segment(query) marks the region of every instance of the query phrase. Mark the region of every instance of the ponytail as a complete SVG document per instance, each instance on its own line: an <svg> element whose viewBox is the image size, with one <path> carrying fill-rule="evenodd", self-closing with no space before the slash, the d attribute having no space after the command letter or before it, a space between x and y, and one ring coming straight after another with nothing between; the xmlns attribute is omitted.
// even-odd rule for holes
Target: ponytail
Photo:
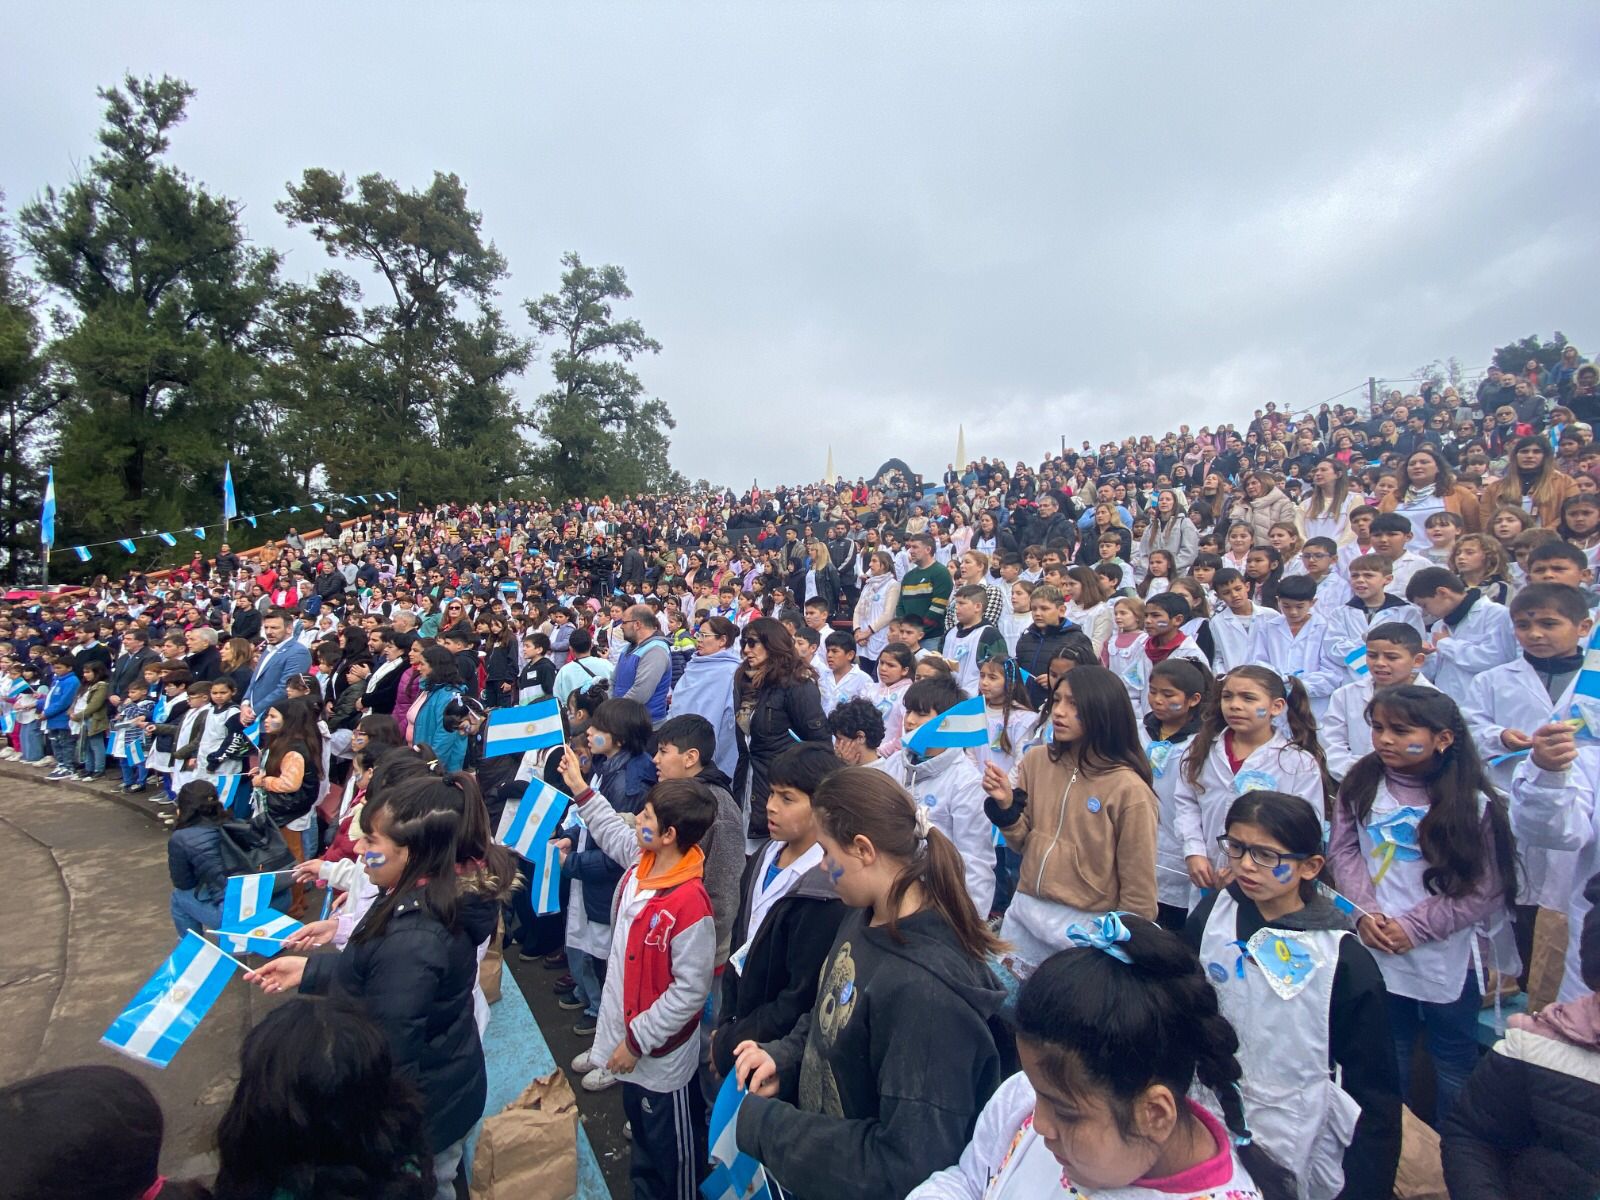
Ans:
<svg viewBox="0 0 1600 1200"><path fill-rule="evenodd" d="M913 884L920 884L928 907L938 912L952 930L964 951L977 960L1001 953L1006 947L979 918L966 889L963 860L958 849L940 830L927 827L926 816L907 791L886 774L868 767L846 767L825 777L811 796L820 826L834 841L847 846L858 836L866 838L880 854L903 864L891 887L885 906L888 913L887 932L896 942L905 942L896 925L901 902Z"/></svg>
<svg viewBox="0 0 1600 1200"><path fill-rule="evenodd" d="M1078 945L1050 956L1022 985L1016 1006L1016 1034L1038 1051L1039 1069L1069 1096L1093 1093L1106 1101L1123 1138L1134 1136L1133 1102L1151 1086L1166 1086L1181 1112L1196 1078L1215 1094L1236 1153L1267 1200L1294 1200L1295 1178L1252 1139L1239 1090L1238 1035L1220 1010L1216 992L1194 952L1176 936L1142 917L1111 913L1094 927L1074 926Z"/></svg>
<svg viewBox="0 0 1600 1200"><path fill-rule="evenodd" d="M1298 677L1291 676L1282 681L1287 704L1286 717L1290 732L1288 741L1310 755L1317 764L1324 794L1323 815L1327 816L1327 797L1330 791L1330 782L1324 754L1317 736L1317 723L1306 688Z"/></svg>

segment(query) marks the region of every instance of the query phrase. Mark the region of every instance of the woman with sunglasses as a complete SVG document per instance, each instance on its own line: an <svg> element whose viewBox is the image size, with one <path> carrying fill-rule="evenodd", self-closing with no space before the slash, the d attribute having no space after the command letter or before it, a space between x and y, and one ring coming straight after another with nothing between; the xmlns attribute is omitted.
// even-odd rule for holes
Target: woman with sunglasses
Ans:
<svg viewBox="0 0 1600 1200"><path fill-rule="evenodd" d="M1222 1011L1238 1032L1244 1077L1241 1087L1255 1140L1299 1177L1303 1198L1391 1195L1400 1149L1399 1080L1383 978L1372 955L1353 933L1353 923L1316 885L1326 863L1319 814L1300 797L1272 791L1249 791L1232 803L1216 848L1223 889L1203 898L1180 934L1195 949L1218 992Z"/></svg>

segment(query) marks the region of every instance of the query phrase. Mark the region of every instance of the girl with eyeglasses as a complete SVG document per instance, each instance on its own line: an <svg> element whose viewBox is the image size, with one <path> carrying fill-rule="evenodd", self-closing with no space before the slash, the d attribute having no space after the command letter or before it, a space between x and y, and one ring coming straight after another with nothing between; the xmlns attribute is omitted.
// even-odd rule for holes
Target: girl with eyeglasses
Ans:
<svg viewBox="0 0 1600 1200"><path fill-rule="evenodd" d="M1215 988L1222 1012L1239 1034L1244 1104L1255 1140L1298 1177L1302 1198L1390 1195L1401 1149L1398 1069L1389 1029L1387 990L1372 954L1353 933L1354 924L1316 885L1326 866L1321 821L1301 796L1263 789L1234 800L1217 843L1223 888L1200 901L1180 935L1198 953Z"/></svg>

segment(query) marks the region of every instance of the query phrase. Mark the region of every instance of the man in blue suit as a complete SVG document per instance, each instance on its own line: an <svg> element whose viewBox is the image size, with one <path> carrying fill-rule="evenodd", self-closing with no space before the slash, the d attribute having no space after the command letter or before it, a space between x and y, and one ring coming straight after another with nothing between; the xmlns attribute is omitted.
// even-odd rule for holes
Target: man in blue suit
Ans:
<svg viewBox="0 0 1600 1200"><path fill-rule="evenodd" d="M311 657L308 649L290 636L291 619L284 610L274 608L263 618L261 628L266 644L261 653L255 672L245 693L241 715L247 725L286 697L286 680L292 675L310 672Z"/></svg>

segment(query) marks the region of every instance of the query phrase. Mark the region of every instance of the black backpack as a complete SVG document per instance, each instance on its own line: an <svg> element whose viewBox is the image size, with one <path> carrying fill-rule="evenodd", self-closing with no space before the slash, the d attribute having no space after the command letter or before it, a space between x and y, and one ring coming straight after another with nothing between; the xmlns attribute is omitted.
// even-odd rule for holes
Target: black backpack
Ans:
<svg viewBox="0 0 1600 1200"><path fill-rule="evenodd" d="M219 825L219 851L225 875L231 876L282 870L293 867L296 862L281 833L264 811L248 820L229 820ZM284 885L288 885L289 877L284 875Z"/></svg>

